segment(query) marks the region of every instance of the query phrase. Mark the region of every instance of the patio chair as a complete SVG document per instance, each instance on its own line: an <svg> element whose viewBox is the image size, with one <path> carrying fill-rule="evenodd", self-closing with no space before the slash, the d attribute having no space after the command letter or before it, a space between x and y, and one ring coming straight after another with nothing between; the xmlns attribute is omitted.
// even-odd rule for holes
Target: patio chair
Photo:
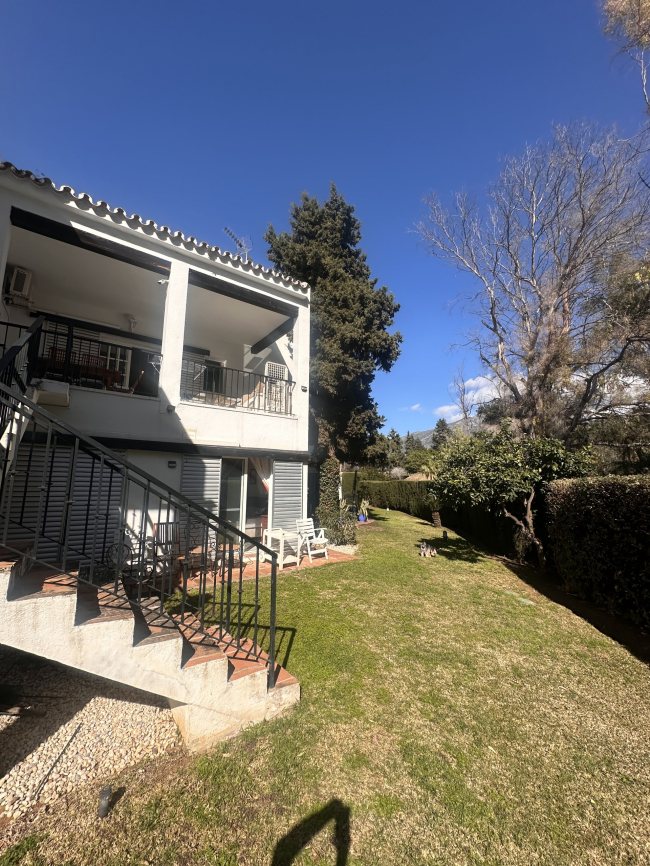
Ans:
<svg viewBox="0 0 650 866"><path fill-rule="evenodd" d="M300 520L296 520L296 527L299 538L299 554L304 544L306 547L310 563L312 563L312 554L323 553L328 560L328 552L327 550L328 540L325 536L325 532L324 528L316 529L314 525L313 517L308 519Z"/></svg>
<svg viewBox="0 0 650 866"><path fill-rule="evenodd" d="M45 371L45 377L49 378L54 374L63 376L66 372L65 368L66 348L51 346L48 352ZM70 377L76 364L76 352L71 352L69 360L68 374Z"/></svg>
<svg viewBox="0 0 650 866"><path fill-rule="evenodd" d="M99 381L102 386L106 387L107 362L107 358L88 353L82 353L80 359L78 377L80 382L83 380Z"/></svg>

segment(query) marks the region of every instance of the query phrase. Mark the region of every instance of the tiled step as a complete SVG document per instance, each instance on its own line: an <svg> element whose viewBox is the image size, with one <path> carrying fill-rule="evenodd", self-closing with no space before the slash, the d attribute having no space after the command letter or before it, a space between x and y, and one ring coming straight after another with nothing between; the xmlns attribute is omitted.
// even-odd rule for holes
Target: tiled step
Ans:
<svg viewBox="0 0 650 866"><path fill-rule="evenodd" d="M268 661L267 653L256 647L250 639L243 640L239 648L234 638L227 634L223 634L219 638L219 628L207 626L204 630L214 641L216 645L228 659L229 665L229 682L266 669ZM297 679L279 665L276 665L276 678L275 687L279 688L299 683ZM191 625L200 626L199 620L189 614L185 614L186 633L193 635L189 639L196 643L204 641L204 637L190 630ZM206 646L204 651L208 651Z"/></svg>
<svg viewBox="0 0 650 866"><path fill-rule="evenodd" d="M77 590L77 605L75 617L75 625L83 625L120 620L133 620L134 618L129 601L119 585L117 595L99 587L79 582Z"/></svg>
<svg viewBox="0 0 650 866"><path fill-rule="evenodd" d="M7 599L11 601L22 599L44 597L66 594L75 594L77 590L77 578L63 574L54 567L36 565L25 574L13 581Z"/></svg>
<svg viewBox="0 0 650 866"><path fill-rule="evenodd" d="M191 648L192 654L185 662L183 668L191 667L200 664L222 659L224 658L224 653L217 647L213 645L189 644Z"/></svg>
<svg viewBox="0 0 650 866"><path fill-rule="evenodd" d="M266 671L266 666L262 661L261 663L252 658L248 658L235 655L228 655L229 670L229 674L228 678L230 682L237 680L249 675L262 671Z"/></svg>
<svg viewBox="0 0 650 866"><path fill-rule="evenodd" d="M165 616L160 616L160 604L159 599L143 599L140 606L133 602L131 606L135 620L134 645L139 647L171 640L182 640L182 635L173 623Z"/></svg>
<svg viewBox="0 0 650 866"><path fill-rule="evenodd" d="M276 667L276 673L275 688L281 688L295 684L299 684L297 678L293 676L285 669L278 664Z"/></svg>
<svg viewBox="0 0 650 866"><path fill-rule="evenodd" d="M32 543L32 542L28 540L26 541L16 541L11 543L11 549L0 545L0 568L12 565L29 549Z"/></svg>

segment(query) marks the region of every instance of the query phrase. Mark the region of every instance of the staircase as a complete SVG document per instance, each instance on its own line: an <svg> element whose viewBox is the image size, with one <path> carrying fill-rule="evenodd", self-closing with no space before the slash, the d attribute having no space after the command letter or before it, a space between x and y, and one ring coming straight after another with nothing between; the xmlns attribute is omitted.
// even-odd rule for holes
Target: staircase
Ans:
<svg viewBox="0 0 650 866"><path fill-rule="evenodd" d="M201 750L255 722L275 717L300 698L299 682L275 662L277 555L194 502L66 424L29 398L31 341L39 338L37 326L0 358L0 643L115 681L166 697L189 749ZM258 566L265 557L271 560L270 586L261 585ZM244 567L256 563L255 580L243 581Z"/></svg>

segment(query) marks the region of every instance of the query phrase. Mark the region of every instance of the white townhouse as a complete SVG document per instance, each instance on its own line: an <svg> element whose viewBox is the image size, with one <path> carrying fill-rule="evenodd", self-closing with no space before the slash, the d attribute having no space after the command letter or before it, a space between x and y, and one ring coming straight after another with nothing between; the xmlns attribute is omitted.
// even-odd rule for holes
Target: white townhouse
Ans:
<svg viewBox="0 0 650 866"><path fill-rule="evenodd" d="M269 269L106 204L0 161L0 272L3 276L0 312L0 355L38 319L43 325L30 368L38 403L81 432L124 456L131 463L196 501L249 536L260 540L265 527L295 529L295 520L306 516L308 443L308 399L310 287Z"/></svg>

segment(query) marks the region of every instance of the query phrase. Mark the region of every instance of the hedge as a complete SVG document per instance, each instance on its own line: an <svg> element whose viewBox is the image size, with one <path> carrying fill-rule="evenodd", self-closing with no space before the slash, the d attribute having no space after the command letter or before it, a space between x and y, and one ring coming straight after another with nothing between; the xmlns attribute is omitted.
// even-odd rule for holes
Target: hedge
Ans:
<svg viewBox="0 0 650 866"><path fill-rule="evenodd" d="M442 507L441 514L443 525L471 536L497 553L508 556L517 556L515 538L517 530L513 522L499 513L494 513L478 506L466 506L456 510ZM358 483L358 493L360 498L367 498L373 506L401 511L431 522L432 509L431 500L428 495L433 483L425 481L401 481L395 480L386 482L366 481Z"/></svg>
<svg viewBox="0 0 650 866"><path fill-rule="evenodd" d="M429 482L423 481L362 481L358 482L357 489L359 499L368 499L371 504L378 508L387 508L404 512L430 522L432 513L431 500L428 493L431 486Z"/></svg>
<svg viewBox="0 0 650 866"><path fill-rule="evenodd" d="M568 590L583 598L604 606L646 628L650 627L650 479L646 476L606 477L555 481L550 484L546 499L548 544L556 567Z"/></svg>

